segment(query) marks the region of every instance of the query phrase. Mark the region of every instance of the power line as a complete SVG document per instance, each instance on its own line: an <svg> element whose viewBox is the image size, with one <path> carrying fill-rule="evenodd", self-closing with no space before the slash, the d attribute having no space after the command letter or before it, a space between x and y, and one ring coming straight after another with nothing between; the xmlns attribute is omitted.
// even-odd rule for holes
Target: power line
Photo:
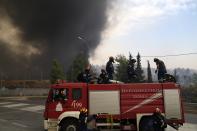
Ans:
<svg viewBox="0 0 197 131"><path fill-rule="evenodd" d="M169 57L180 56L193 55L197 55L197 52L192 52L194 53L190 53L176 54L171 54L167 55L153 56L140 56L143 57Z"/></svg>

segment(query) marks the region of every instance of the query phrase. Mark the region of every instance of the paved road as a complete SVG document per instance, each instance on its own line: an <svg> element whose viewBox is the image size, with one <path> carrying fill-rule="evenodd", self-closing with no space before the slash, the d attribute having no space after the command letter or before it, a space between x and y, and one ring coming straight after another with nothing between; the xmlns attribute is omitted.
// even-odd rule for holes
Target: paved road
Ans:
<svg viewBox="0 0 197 131"><path fill-rule="evenodd" d="M184 126L180 127L180 130L178 131L197 131L197 114L187 114L186 112L185 116L186 124L185 122ZM169 127L168 127L167 131L175 131L175 130Z"/></svg>
<svg viewBox="0 0 197 131"><path fill-rule="evenodd" d="M31 99L23 98L19 98L15 99L0 99L0 131L43 131L43 111L44 107L45 99L35 98ZM187 114L185 115L186 123L183 127L181 127L179 131L196 131L197 127L197 115L195 114ZM175 131L175 130L169 127L168 127L167 131Z"/></svg>
<svg viewBox="0 0 197 131"><path fill-rule="evenodd" d="M21 98L23 99L19 99L11 100L13 99L4 100L0 100L0 131L43 131L43 117L44 101L46 100L42 99L32 99L34 100L27 99Z"/></svg>

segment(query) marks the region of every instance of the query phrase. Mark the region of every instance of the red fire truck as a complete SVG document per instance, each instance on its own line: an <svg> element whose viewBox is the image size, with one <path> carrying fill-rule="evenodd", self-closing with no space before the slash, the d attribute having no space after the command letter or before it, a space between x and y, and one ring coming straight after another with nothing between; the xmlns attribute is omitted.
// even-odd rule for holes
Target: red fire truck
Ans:
<svg viewBox="0 0 197 131"><path fill-rule="evenodd" d="M118 128L122 130L126 130L139 131L140 125L146 125L146 121L143 121L146 116L146 120L152 115L156 108L159 108L167 120L167 124L173 126L171 127L177 128L184 123L184 115L182 103L180 95L180 86L175 83L144 83L122 84L118 83L114 84L97 84L75 83L69 83L64 82L52 85L50 89L48 97L46 103L44 114L44 126L45 130L52 131L56 131L60 130L67 131L71 130L75 131L77 128L79 120L80 109L85 108L88 110L89 115L97 114L96 123L97 128Z"/></svg>

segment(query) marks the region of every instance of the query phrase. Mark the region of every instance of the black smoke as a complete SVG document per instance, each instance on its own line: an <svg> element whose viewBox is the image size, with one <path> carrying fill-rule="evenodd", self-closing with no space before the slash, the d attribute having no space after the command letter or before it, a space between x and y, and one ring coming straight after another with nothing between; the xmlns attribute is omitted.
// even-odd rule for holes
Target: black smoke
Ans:
<svg viewBox="0 0 197 131"><path fill-rule="evenodd" d="M6 16L11 22L11 23L21 31L20 37L24 45L28 44L40 51L40 53L27 56L23 54L16 54L12 52L9 48L14 48L4 41L0 39L0 67L1 75L9 79L39 79L41 74L47 76L50 70L51 63L54 58L58 60L64 65L65 71L69 65L77 54L86 49L86 53L87 55L96 48L100 41L101 37L101 33L105 27L106 23L106 10L109 4L107 0L0 0L0 16ZM82 37L87 40L84 41L77 39L78 35ZM25 48L20 48L22 52L26 50ZM5 17L1 17L0 20L1 20Z"/></svg>

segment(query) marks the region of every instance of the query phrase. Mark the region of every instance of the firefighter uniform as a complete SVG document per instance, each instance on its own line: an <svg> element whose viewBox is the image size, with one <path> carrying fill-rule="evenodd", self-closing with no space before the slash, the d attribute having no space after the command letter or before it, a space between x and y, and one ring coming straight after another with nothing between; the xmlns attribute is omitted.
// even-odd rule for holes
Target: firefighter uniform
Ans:
<svg viewBox="0 0 197 131"><path fill-rule="evenodd" d="M101 74L99 75L98 82L100 84L105 84L109 83L109 79L107 74L105 70L103 69L101 69Z"/></svg>
<svg viewBox="0 0 197 131"><path fill-rule="evenodd" d="M106 65L106 69L109 79L113 80L111 79L113 79L114 69L113 62L114 64L114 58L113 57L109 57L109 60Z"/></svg>
<svg viewBox="0 0 197 131"><path fill-rule="evenodd" d="M159 108L156 108L156 110L153 114L153 123L154 131L164 131L164 130L167 126L165 118L161 113L161 112Z"/></svg>
<svg viewBox="0 0 197 131"><path fill-rule="evenodd" d="M89 69L85 69L85 71L80 73L77 78L78 81L81 82L90 83L90 82L92 79L92 75L90 74L90 70Z"/></svg>
<svg viewBox="0 0 197 131"><path fill-rule="evenodd" d="M154 58L154 62L156 63L157 67L157 69L155 73L159 74L158 75L158 80L161 81L164 77L167 72L164 62L156 58Z"/></svg>
<svg viewBox="0 0 197 131"><path fill-rule="evenodd" d="M79 119L79 124L80 126L79 127L80 131L87 131L86 121L87 115L87 109L83 108L80 110Z"/></svg>

